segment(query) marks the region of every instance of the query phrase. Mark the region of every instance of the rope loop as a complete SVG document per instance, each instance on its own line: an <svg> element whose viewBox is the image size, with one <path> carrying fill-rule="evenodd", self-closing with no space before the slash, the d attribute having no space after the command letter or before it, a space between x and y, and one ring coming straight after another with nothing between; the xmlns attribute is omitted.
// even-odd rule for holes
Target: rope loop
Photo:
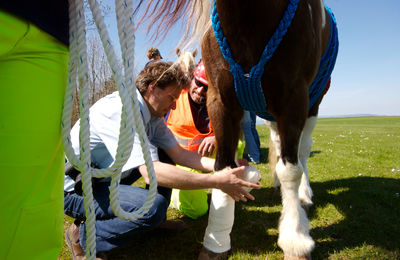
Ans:
<svg viewBox="0 0 400 260"><path fill-rule="evenodd" d="M91 168L90 139L88 68L86 38L85 11L83 1L77 0L69 0L70 26L70 55L67 88L65 93L62 120L62 133L64 150L70 163L82 173L82 181L84 204L86 215L87 253L88 259L95 259L96 251L95 214L92 189L92 177L98 178L111 176L112 180L110 186L110 204L115 215L125 220L134 221L146 214L153 204L157 193L157 186L154 169L149 150L149 144L141 115L134 82L134 43L135 37L134 32L133 5L132 1L123 1L115 0L118 32L120 41L123 64L119 61L115 53L98 4L95 0L88 0L90 10L93 15L105 52L113 74L122 104L120 132L115 160L110 167L103 169L97 169ZM147 199L143 206L135 212L125 212L120 206L118 199L118 191L122 168L130 156L134 141L135 131L138 133L150 179L150 187ZM75 155L72 146L70 134L73 102L76 88L79 88L80 121L80 131L79 135L80 149L80 156Z"/></svg>

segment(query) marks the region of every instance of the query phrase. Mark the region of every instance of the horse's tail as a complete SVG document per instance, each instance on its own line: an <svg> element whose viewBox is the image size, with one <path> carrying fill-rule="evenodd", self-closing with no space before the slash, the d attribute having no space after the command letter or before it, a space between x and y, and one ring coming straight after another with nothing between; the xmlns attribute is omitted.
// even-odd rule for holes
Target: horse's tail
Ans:
<svg viewBox="0 0 400 260"><path fill-rule="evenodd" d="M178 20L182 19L186 24L186 29L184 34L180 41L179 46L183 46L183 49L187 49L191 45L197 43L211 25L210 12L211 4L209 0L178 0L174 1L164 0L149 0L145 6L144 14L139 18L138 27L145 21L149 21L147 29L148 34L152 28L155 28L154 32L151 37L155 40L159 38L164 39L170 29ZM138 13L138 11L143 5L144 0L140 0L136 6L135 13Z"/></svg>

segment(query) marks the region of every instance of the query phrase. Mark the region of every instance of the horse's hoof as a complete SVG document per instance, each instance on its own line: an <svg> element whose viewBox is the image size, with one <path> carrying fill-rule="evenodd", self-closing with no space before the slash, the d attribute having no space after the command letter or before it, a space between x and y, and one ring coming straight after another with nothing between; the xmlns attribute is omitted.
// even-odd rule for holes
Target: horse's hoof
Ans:
<svg viewBox="0 0 400 260"><path fill-rule="evenodd" d="M298 256L284 255L284 260L311 260L311 255L303 256Z"/></svg>
<svg viewBox="0 0 400 260"><path fill-rule="evenodd" d="M228 259L229 251L224 252L220 253L215 253L207 249L203 246L199 254L198 259L199 260L223 260Z"/></svg>

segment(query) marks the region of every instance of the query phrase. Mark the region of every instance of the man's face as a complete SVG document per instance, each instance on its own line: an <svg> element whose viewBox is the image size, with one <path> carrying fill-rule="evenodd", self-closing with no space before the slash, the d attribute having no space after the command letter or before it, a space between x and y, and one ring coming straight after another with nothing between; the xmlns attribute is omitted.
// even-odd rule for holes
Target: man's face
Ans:
<svg viewBox="0 0 400 260"><path fill-rule="evenodd" d="M207 86L198 81L194 78L193 79L191 82L189 93L193 101L198 104L204 104L206 103L207 93Z"/></svg>
<svg viewBox="0 0 400 260"><path fill-rule="evenodd" d="M170 110L174 110L176 107L176 102L181 92L181 88L175 85L170 85L163 89L156 87L150 86L144 97L147 102L149 106L150 111L153 116L162 117Z"/></svg>

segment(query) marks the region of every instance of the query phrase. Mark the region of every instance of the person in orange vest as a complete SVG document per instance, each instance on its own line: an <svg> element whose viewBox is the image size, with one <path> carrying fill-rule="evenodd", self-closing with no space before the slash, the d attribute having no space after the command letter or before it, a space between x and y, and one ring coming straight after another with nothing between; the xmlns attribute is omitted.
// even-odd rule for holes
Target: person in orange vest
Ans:
<svg viewBox="0 0 400 260"><path fill-rule="evenodd" d="M171 111L165 116L167 127L171 130L179 144L186 150L196 151L203 156L211 156L215 149L216 143L214 135L207 110L206 103L208 85L202 60L197 66L194 72L194 77L188 90L183 90L176 102L176 109ZM193 219L195 219L207 213L208 207L207 194L205 190L185 190L173 189L171 197L171 202L170 206L177 209L183 214ZM188 170L198 172L197 170L186 168Z"/></svg>
<svg viewBox="0 0 400 260"><path fill-rule="evenodd" d="M215 154L216 145L216 141L207 110L206 103L208 84L203 63L201 60L194 71L194 77L188 90L183 90L176 102L176 110L170 110L165 117L166 124L173 134L180 145L185 149L191 151L198 151L199 155L211 157ZM208 207L207 194L205 190L185 190L173 189L171 197L171 202L170 206L177 209L183 214L191 218L195 219L207 213ZM198 172L196 169L184 168L187 170ZM244 148L244 143L240 149L243 153Z"/></svg>
<svg viewBox="0 0 400 260"><path fill-rule="evenodd" d="M176 139L181 146L187 150L196 151L203 156L211 156L215 149L216 143L215 138L207 110L206 103L208 85L202 60L197 66L194 72L194 77L188 90L183 90L176 103L176 109L169 112L166 117L166 123L168 127L173 133Z"/></svg>

